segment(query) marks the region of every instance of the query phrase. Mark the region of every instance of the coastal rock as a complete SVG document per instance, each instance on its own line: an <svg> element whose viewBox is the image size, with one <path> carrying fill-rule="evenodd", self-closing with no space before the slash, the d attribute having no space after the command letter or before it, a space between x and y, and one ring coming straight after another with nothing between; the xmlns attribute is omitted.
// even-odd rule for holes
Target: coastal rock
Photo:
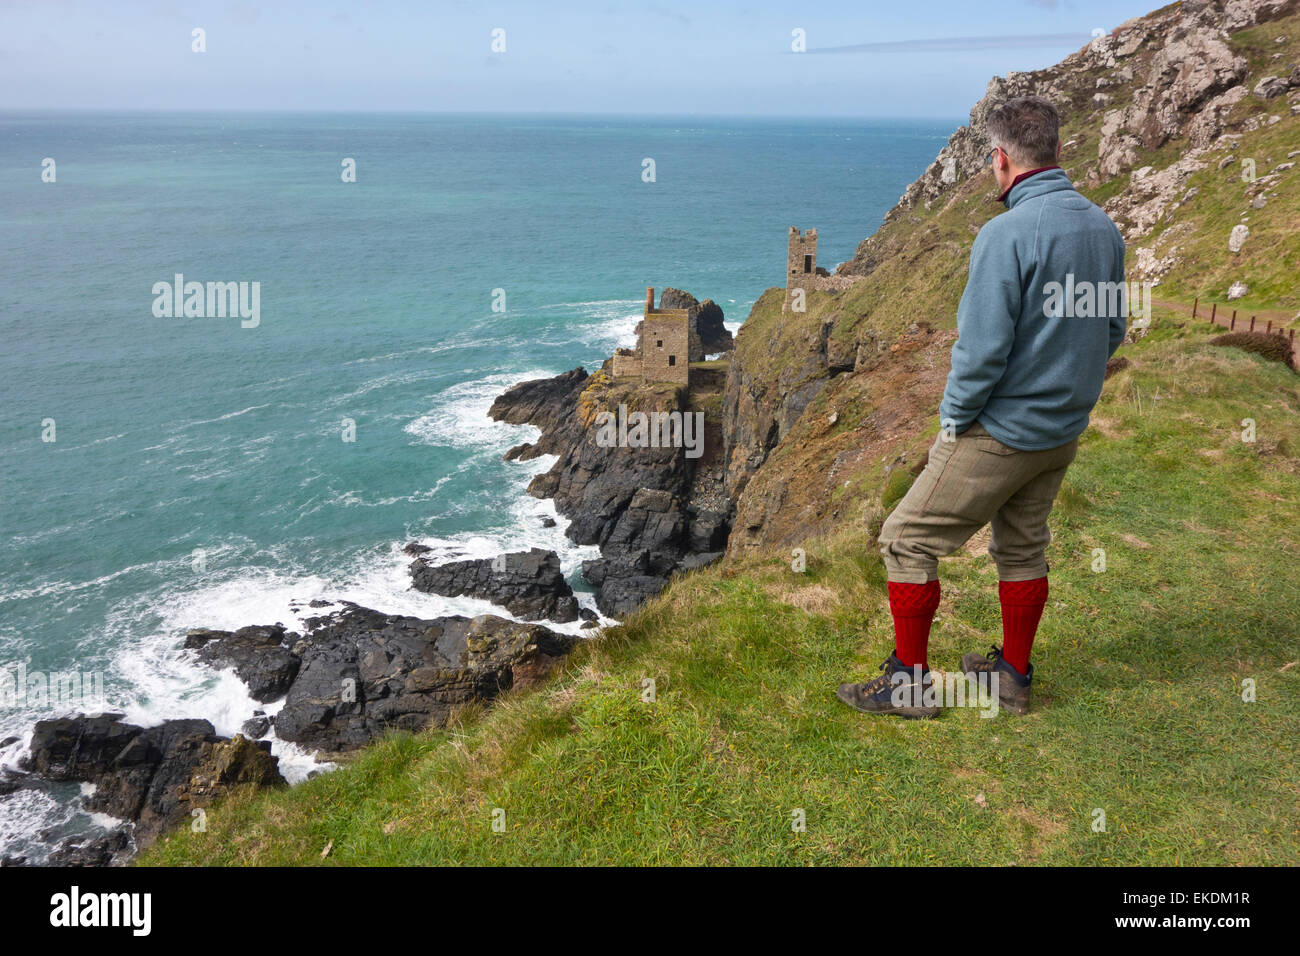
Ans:
<svg viewBox="0 0 1300 956"><path fill-rule="evenodd" d="M14 773L7 770L0 770L0 796L7 796L25 787L29 775Z"/></svg>
<svg viewBox="0 0 1300 956"><path fill-rule="evenodd" d="M1250 232L1249 227L1243 224L1237 224L1231 230L1228 242L1228 248L1230 252L1235 253L1240 251L1249 237Z"/></svg>
<svg viewBox="0 0 1300 956"><path fill-rule="evenodd" d="M1274 18L1288 6L1287 0L1230 0L1224 7L1223 28L1230 32L1241 30L1260 22L1266 22Z"/></svg>
<svg viewBox="0 0 1300 956"><path fill-rule="evenodd" d="M705 299L700 303L697 324L701 341L706 355L731 350L734 346L734 337L724 324L725 317L722 308L711 299Z"/></svg>
<svg viewBox="0 0 1300 956"><path fill-rule="evenodd" d="M274 721L278 737L329 752L355 750L390 730L418 731L444 723L462 706L489 701L512 687L525 686L548 674L580 639L534 624L525 624L490 615L426 619L386 614L345 602L343 609L322 618L310 619L302 643L302 667Z"/></svg>
<svg viewBox="0 0 1300 956"><path fill-rule="evenodd" d="M688 292L669 287L664 289L660 296L659 309L687 309L689 321L689 361L702 361L706 355L730 350L734 345L732 334L725 328L723 311L711 298L701 302ZM639 346L641 327L638 323L637 332Z"/></svg>
<svg viewBox="0 0 1300 956"><path fill-rule="evenodd" d="M553 551L534 548L528 551L507 553L491 559L472 559L434 565L424 558L417 558L410 566L413 587L419 591L451 597L470 596L487 600L504 607L516 616L529 620L548 619L562 623L578 620L578 606L572 590L562 573L558 555Z"/></svg>
<svg viewBox="0 0 1300 956"><path fill-rule="evenodd" d="M1123 109L1109 111L1105 114L1101 128L1098 152L1100 175L1108 179L1113 177L1137 162L1140 143L1136 136L1128 131L1128 111Z"/></svg>
<svg viewBox="0 0 1300 956"><path fill-rule="evenodd" d="M683 559L683 536L688 522L676 496L666 491L642 488L638 490L613 527L602 548L602 559L584 562L583 569L584 578L597 587L596 602L602 612L611 616L626 614L649 596L659 592Z"/></svg>
<svg viewBox="0 0 1300 956"><path fill-rule="evenodd" d="M198 761L189 774L188 782L180 787L178 793L192 807L206 807L231 788L249 786L259 788L287 785L278 769L278 759L272 756L270 741L254 741L238 734L229 739L223 738L203 743Z"/></svg>
<svg viewBox="0 0 1300 956"><path fill-rule="evenodd" d="M272 725L271 717L258 713L242 724L241 729L242 733L251 740L256 740L266 736Z"/></svg>
<svg viewBox="0 0 1300 956"><path fill-rule="evenodd" d="M681 563L682 567L686 570L693 570L704 567L720 559L725 556L725 551L718 551L716 552L693 554L686 557Z"/></svg>
<svg viewBox="0 0 1300 956"><path fill-rule="evenodd" d="M1097 165L1078 174L1097 184L1137 166L1141 149L1153 149L1172 138L1187 134L1194 148L1204 148L1219 132L1233 101L1248 93L1242 85L1249 64L1226 41L1227 34L1295 12L1294 0L1233 0L1225 5L1207 2L1177 4L1126 22L1107 35L1092 40L1054 66L1030 72L1013 72L991 78L984 96L971 108L969 123L955 131L922 176L907 187L896 206L883 218L886 226L907 216L913 209L944 202L968 180L982 173L989 145L983 130L988 113L1010 97L1039 94L1055 101L1067 115L1078 109L1107 109L1116 88L1132 86L1131 103L1105 112L1097 144ZM854 258L840 267L840 274L866 276L892 254L879 233L860 242ZM1278 84L1266 84L1264 91L1276 95ZM1283 88L1300 86L1288 77ZM1133 57L1129 66L1119 61ZM1098 99L1097 90L1108 90Z"/></svg>
<svg viewBox="0 0 1300 956"><path fill-rule="evenodd" d="M24 768L49 780L94 783L95 791L86 801L86 808L133 823L133 837L142 846L147 846L165 830L190 817L191 808L205 806L234 785L265 787L286 785L268 743L253 743L239 736L232 740L217 736L207 720L174 720L149 728L123 723L120 715L76 716L37 722Z"/></svg>
<svg viewBox="0 0 1300 956"><path fill-rule="evenodd" d="M76 837L65 840L47 858L47 865L61 867L104 867L124 863L134 848L129 834L122 828L97 837Z"/></svg>
<svg viewBox="0 0 1300 956"><path fill-rule="evenodd" d="M603 613L613 617L627 615L647 599L661 592L667 584L676 562L663 555L641 550L633 553L583 562L583 576L597 588L597 604Z"/></svg>
<svg viewBox="0 0 1300 956"><path fill-rule="evenodd" d="M1238 85L1212 98L1199 109L1191 118L1187 126L1187 136L1193 149L1204 149L1213 144L1222 133L1230 111L1248 95L1245 85Z"/></svg>
<svg viewBox="0 0 1300 956"><path fill-rule="evenodd" d="M585 369L579 367L552 378L525 381L509 389L494 401L488 412L490 418L512 424L532 424L544 432L560 430L562 417L570 413L576 405L577 398L585 386L588 375Z"/></svg>
<svg viewBox="0 0 1300 956"><path fill-rule="evenodd" d="M1142 141L1144 147L1154 149L1180 134L1191 113L1215 96L1238 84L1245 75L1247 64L1246 58L1234 53L1216 28L1197 25L1174 33L1156 53L1148 69L1146 85L1135 92L1133 108L1127 125Z"/></svg>
<svg viewBox="0 0 1300 956"><path fill-rule="evenodd" d="M1232 301L1242 298L1249 293L1249 289L1244 283L1237 281L1230 286L1227 295L1227 300Z"/></svg>
<svg viewBox="0 0 1300 956"><path fill-rule="evenodd" d="M724 487L722 423L706 414L699 457L688 457L680 447L605 447L598 443L595 422L601 411L615 413L621 408L645 413L696 414L697 403L720 403L726 377L719 374L694 376L690 387L614 379L603 371L588 378L582 390L566 389L564 382L522 383L496 399L491 414L500 420L537 425L544 430L536 444L558 457L551 470L534 478L527 489L534 496L552 498L558 511L570 519L565 535L576 543L599 546L603 558L583 563L583 577L597 587L597 606L606 614L627 612L636 600L661 589L686 556L697 551L720 551L729 532L733 504ZM539 413L534 394L568 395L569 406L551 405ZM689 303L685 293L665 292L669 303Z"/></svg>
<svg viewBox="0 0 1300 956"><path fill-rule="evenodd" d="M37 723L27 756L21 761L22 768L52 780L92 781L107 772L114 760L141 731L139 726L121 723L122 715L108 714L94 716L42 721Z"/></svg>
<svg viewBox="0 0 1300 956"><path fill-rule="evenodd" d="M921 462L930 443L922 436L935 419L949 368L948 358L956 336L953 330L939 331L918 323L860 370L833 378L823 393L825 404L800 416L784 436L776 458L763 464L746 483L737 503L733 527L725 548L731 556L796 548L811 537L832 534L849 524L871 528L884 519L879 507L880 467L885 462L909 468Z"/></svg>
<svg viewBox="0 0 1300 956"><path fill-rule="evenodd" d="M290 650L298 636L278 624L269 626L249 626L230 632L203 628L190 630L186 635L185 648L197 650L201 660L217 666L232 666L236 674L249 688L250 695L262 704L283 697L297 673L301 661Z"/></svg>
<svg viewBox="0 0 1300 956"><path fill-rule="evenodd" d="M642 488L634 494L628 506L621 514L604 543L607 550L617 554L643 550L660 551L676 550L685 527L685 519L676 496L665 490Z"/></svg>

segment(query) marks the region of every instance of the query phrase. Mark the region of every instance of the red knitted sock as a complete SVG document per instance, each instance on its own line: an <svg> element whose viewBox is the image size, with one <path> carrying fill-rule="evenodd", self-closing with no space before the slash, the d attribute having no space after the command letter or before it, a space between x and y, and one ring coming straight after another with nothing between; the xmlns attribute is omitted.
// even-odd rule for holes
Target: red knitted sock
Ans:
<svg viewBox="0 0 1300 956"><path fill-rule="evenodd" d="M1003 639L1002 658L1023 675L1028 671L1030 652L1048 595L1048 578L1044 577L1025 581L999 581L999 589L1003 626Z"/></svg>
<svg viewBox="0 0 1300 956"><path fill-rule="evenodd" d="M889 602L894 625L896 640L895 654L902 664L909 668L917 664L927 668L927 653L929 633L934 615L940 600L940 588L938 579L921 584L888 581Z"/></svg>

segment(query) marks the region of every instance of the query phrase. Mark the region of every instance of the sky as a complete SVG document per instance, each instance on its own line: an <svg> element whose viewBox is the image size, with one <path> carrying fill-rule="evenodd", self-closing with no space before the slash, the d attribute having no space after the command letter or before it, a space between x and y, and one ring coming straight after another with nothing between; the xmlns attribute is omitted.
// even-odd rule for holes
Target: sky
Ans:
<svg viewBox="0 0 1300 956"><path fill-rule="evenodd" d="M1152 10L1155 0L955 0L783 2L552 0L517 2L420 2L416 0L167 2L163 0L0 0L0 109L62 109L391 111L964 118L993 75L1051 65L1086 43L1092 34ZM195 52L194 30L202 30L204 52ZM806 52L793 51L801 30Z"/></svg>

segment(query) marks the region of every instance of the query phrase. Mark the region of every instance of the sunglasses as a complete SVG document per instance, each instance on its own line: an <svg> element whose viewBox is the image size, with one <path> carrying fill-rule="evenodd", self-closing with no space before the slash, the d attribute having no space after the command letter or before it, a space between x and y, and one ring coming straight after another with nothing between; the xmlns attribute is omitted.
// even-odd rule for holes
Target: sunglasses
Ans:
<svg viewBox="0 0 1300 956"><path fill-rule="evenodd" d="M989 152L986 156L985 161L985 165L992 165L994 153L998 152L1001 148L994 146Z"/></svg>

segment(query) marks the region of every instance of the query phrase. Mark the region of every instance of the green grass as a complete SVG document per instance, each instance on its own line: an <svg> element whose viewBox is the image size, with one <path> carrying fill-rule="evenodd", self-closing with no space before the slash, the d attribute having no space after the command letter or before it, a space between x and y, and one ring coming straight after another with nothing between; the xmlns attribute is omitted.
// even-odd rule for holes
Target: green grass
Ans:
<svg viewBox="0 0 1300 956"><path fill-rule="evenodd" d="M1300 515L1300 378L1281 366L1235 350L1204 345L1208 333L1163 326L1125 352L1134 364L1111 378L1061 495L1053 521L1052 594L1035 650L1036 708L1027 718L954 710L933 721L905 722L856 714L834 700L837 682L867 677L892 646L881 561L861 532L807 543L807 571L795 573L786 554L728 560L680 579L626 623L579 649L558 679L441 732L394 736L363 751L352 764L287 791L232 797L209 811L207 833L179 832L144 855L142 864L1101 864L1300 864L1300 664L1300 594L1295 575ZM944 596L932 638L931 665L952 669L966 650L986 648L997 633L996 573L975 548L943 563ZM1254 444L1239 440L1244 418L1257 422ZM1095 808L1106 811L1107 832L1092 832ZM1240 698L1245 679L1256 681L1257 701ZM1106 551L1106 571L1093 572L1095 548ZM806 833L791 829L795 810L806 813ZM496 808L504 809L504 833L491 829ZM656 700L643 702L645 679L655 681Z"/></svg>

